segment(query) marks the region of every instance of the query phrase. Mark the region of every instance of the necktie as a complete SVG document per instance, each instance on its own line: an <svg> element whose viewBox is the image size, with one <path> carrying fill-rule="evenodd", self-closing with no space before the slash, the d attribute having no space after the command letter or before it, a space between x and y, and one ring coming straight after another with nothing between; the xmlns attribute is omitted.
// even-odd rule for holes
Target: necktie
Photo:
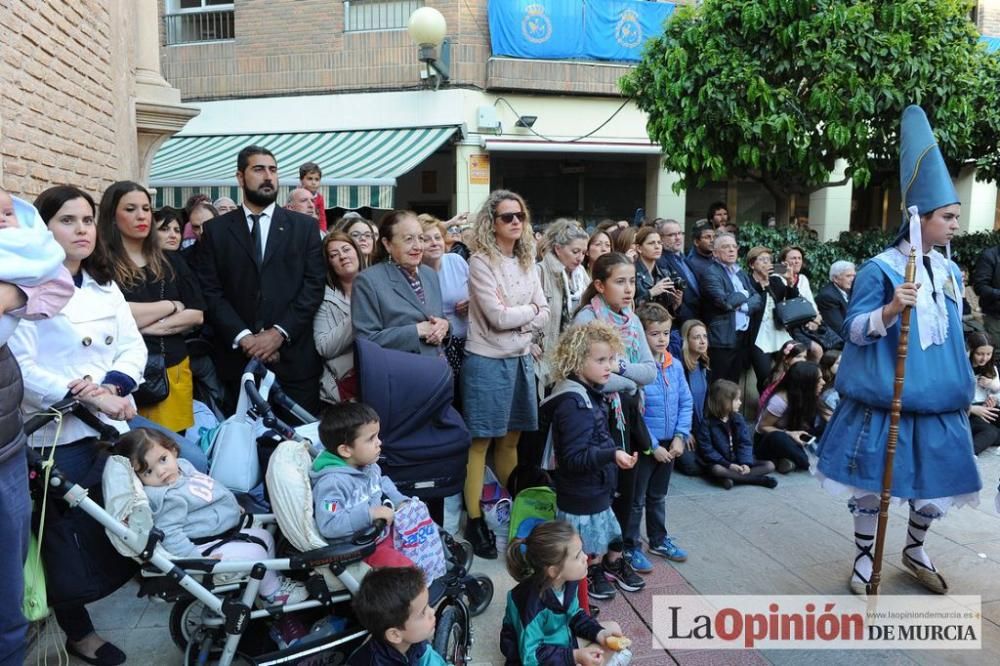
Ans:
<svg viewBox="0 0 1000 666"><path fill-rule="evenodd" d="M262 243L261 241L260 214L250 214L250 218L252 222L251 237L255 255L255 261L258 266L260 266L262 259Z"/></svg>

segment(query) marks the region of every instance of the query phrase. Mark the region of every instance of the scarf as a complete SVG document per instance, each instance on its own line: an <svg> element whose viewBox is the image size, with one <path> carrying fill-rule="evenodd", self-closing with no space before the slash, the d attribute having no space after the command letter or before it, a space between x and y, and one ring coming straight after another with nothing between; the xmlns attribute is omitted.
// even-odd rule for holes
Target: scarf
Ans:
<svg viewBox="0 0 1000 666"><path fill-rule="evenodd" d="M636 316L629 307L623 308L621 313L617 313L610 309L601 295L596 295L589 304L598 320L611 324L618 332L625 349L625 359L631 363L638 362L640 357L640 344L637 332L632 324ZM621 398L618 392L606 393L604 398L611 406L615 416L617 429L622 437L622 446L625 450L625 419L622 406ZM641 413L644 409L642 391L639 391L639 407Z"/></svg>

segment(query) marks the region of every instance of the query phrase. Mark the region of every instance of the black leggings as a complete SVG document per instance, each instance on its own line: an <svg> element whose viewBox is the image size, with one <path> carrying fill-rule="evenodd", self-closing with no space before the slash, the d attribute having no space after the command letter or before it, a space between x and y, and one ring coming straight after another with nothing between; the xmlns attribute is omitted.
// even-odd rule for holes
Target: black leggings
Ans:
<svg viewBox="0 0 1000 666"><path fill-rule="evenodd" d="M755 434L754 449L755 457L762 460L776 461L780 459L789 459L794 463L797 469L808 470L809 466L808 458L803 447L784 431L777 430L763 434L759 433Z"/></svg>
<svg viewBox="0 0 1000 666"><path fill-rule="evenodd" d="M712 477L727 479L731 480L736 484L756 485L768 474L774 471L774 464L769 461L763 461L755 460L751 466L748 474L744 475L734 471L722 465L714 464L708 467L708 475Z"/></svg>
<svg viewBox="0 0 1000 666"><path fill-rule="evenodd" d="M975 454L978 455L992 446L1000 445L1000 427L995 423L988 422L978 416L970 416L970 423L974 446Z"/></svg>

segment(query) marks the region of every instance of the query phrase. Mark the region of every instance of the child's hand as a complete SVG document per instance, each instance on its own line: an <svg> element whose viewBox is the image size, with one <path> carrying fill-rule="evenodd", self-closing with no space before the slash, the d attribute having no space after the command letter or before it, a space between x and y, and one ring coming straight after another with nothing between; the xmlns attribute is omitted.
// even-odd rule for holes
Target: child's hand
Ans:
<svg viewBox="0 0 1000 666"><path fill-rule="evenodd" d="M608 640L614 638L619 639L623 638L623 634L620 630L602 629L598 634L596 638L597 643L606 648L616 650L622 649L616 646L618 641L616 640Z"/></svg>
<svg viewBox="0 0 1000 666"><path fill-rule="evenodd" d="M672 460L682 456L684 452L684 443L682 438L678 436L673 438L669 450L669 451Z"/></svg>
<svg viewBox="0 0 1000 666"><path fill-rule="evenodd" d="M634 467L638 459L637 453L630 455L621 450L617 450L615 454L615 463L620 469L627 470Z"/></svg>
<svg viewBox="0 0 1000 666"><path fill-rule="evenodd" d="M603 653L599 648L591 647L581 648L573 650L574 662L581 666L600 666L603 660Z"/></svg>
<svg viewBox="0 0 1000 666"><path fill-rule="evenodd" d="M671 461L672 457L669 450L666 447L660 446L653 450L652 454L655 460L659 463L667 463Z"/></svg>
<svg viewBox="0 0 1000 666"><path fill-rule="evenodd" d="M735 464L735 463L729 465L729 469L734 472L741 473L741 469L742 469L741 465Z"/></svg>
<svg viewBox="0 0 1000 666"><path fill-rule="evenodd" d="M385 520L387 525L391 525L394 518L394 512L392 508L380 505L380 506L370 508L370 514L372 521L380 519Z"/></svg>
<svg viewBox="0 0 1000 666"><path fill-rule="evenodd" d="M739 471L741 475L745 475L749 474L751 468L747 465L739 465L740 469Z"/></svg>

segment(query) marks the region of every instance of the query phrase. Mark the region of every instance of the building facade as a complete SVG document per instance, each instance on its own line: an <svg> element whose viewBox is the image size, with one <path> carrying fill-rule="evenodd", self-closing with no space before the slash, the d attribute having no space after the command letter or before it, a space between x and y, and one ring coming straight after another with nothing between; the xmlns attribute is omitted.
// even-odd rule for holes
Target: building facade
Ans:
<svg viewBox="0 0 1000 666"><path fill-rule="evenodd" d="M0 88L4 100L0 107L0 184L12 193L29 199L54 183L72 183L97 196L111 182L122 179L144 180L154 151L198 111L180 104L180 93L160 77L156 36L158 20L156 0L81 0L73 2L53 2L41 0L0 0Z"/></svg>
<svg viewBox="0 0 1000 666"><path fill-rule="evenodd" d="M162 73L201 114L179 136L164 147L151 175L160 203L180 204L195 190L215 195L235 191L235 151L252 140L276 146L284 188L295 186L299 162L314 159L324 168L325 194L329 207L407 207L444 216L477 209L492 188L504 187L524 193L539 221L570 215L589 223L605 218L632 219L641 207L647 216L673 217L692 224L714 200L725 201L737 222L763 221L776 210L773 198L757 183L733 180L674 193L675 175L662 171L659 147L651 144L645 130L646 116L621 96L617 83L630 64L596 59L511 56L494 52L490 25L546 49L548 37L573 16L556 16L553 3L503 0L159 0ZM405 27L412 11L426 4L440 10L447 22L447 37L439 55L448 61L449 80L436 89ZM796 202L795 213L807 217L822 238L831 240L850 227L857 195L849 183ZM963 217L970 230L994 227L996 190L966 174L957 185L973 207ZM979 1L973 16L982 30L1000 32L1000 0ZM623 17L610 40L622 42ZM215 161L202 170L197 167L208 153Z"/></svg>

